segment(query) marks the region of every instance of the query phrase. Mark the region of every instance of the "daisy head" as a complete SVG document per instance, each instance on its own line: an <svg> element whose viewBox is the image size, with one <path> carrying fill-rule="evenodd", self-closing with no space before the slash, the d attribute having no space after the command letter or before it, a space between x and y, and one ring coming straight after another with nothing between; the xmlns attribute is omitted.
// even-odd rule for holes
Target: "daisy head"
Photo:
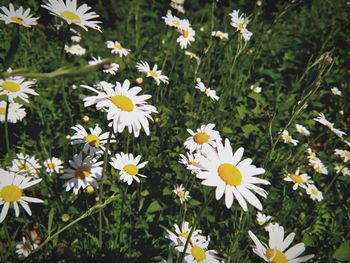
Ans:
<svg viewBox="0 0 350 263"><path fill-rule="evenodd" d="M24 108L22 108L22 105L18 103L13 102L9 102L8 114L7 119L9 123L17 123L17 122L22 120L26 115L26 112ZM7 106L5 101L0 101L0 122L5 122L6 106Z"/></svg>
<svg viewBox="0 0 350 263"><path fill-rule="evenodd" d="M114 54L112 53L119 55L120 57L127 56L129 54L130 50L123 47L120 43L121 42L115 41L108 41L106 42L107 48L111 49L111 53Z"/></svg>
<svg viewBox="0 0 350 263"><path fill-rule="evenodd" d="M187 169L191 171L191 173L195 173L199 171L202 168L199 166L199 162L198 159L199 155L198 153L192 154L194 153L187 152L186 155L180 154L180 158L179 163L180 163L186 166Z"/></svg>
<svg viewBox="0 0 350 263"><path fill-rule="evenodd" d="M85 189L89 185L91 185L98 189L98 185L96 180L100 178L102 173L102 168L101 166L103 162L97 162L98 157L89 156L89 155L83 158L83 153L81 152L73 156L73 160L69 161L71 168L65 169L63 174L59 179L69 179L64 185L67 192L73 189L73 194L77 195L80 188Z"/></svg>
<svg viewBox="0 0 350 263"><path fill-rule="evenodd" d="M264 214L258 211L256 217L258 224L261 226L265 224L272 218L271 216L267 216Z"/></svg>
<svg viewBox="0 0 350 263"><path fill-rule="evenodd" d="M17 76L16 77L12 77L5 79L0 79L0 96L2 95L6 95L9 101L12 102L17 97L23 100L28 103L28 94L33 95L38 95L31 87L35 85L35 81L25 81L24 77Z"/></svg>
<svg viewBox="0 0 350 263"><path fill-rule="evenodd" d="M54 157L47 159L44 163L44 165L46 169L46 171L50 176L55 173L57 174L61 173L62 170L63 172L63 162L59 159L55 157Z"/></svg>
<svg viewBox="0 0 350 263"><path fill-rule="evenodd" d="M210 239L209 237L206 239L200 239L194 240L190 243L185 252L185 255L184 262L189 263L220 263L220 259L216 256L217 252L216 250L209 250L208 247ZM178 250L182 252L185 249L181 246Z"/></svg>
<svg viewBox="0 0 350 263"><path fill-rule="evenodd" d="M3 12L4 13L0 13L0 20L4 21L7 24L13 23L26 27L30 27L36 25L37 25L37 20L40 18L33 17L30 13L30 8L29 8L24 11L23 7L21 5L18 10L17 8L16 11L12 3L10 3L8 8L4 6L0 7Z"/></svg>
<svg viewBox="0 0 350 263"><path fill-rule="evenodd" d="M21 257L25 258L29 256L29 255L34 249L38 247L38 245L34 243L33 244L23 236L22 239L22 241L16 245L16 254L20 257Z"/></svg>
<svg viewBox="0 0 350 263"><path fill-rule="evenodd" d="M322 192L318 190L316 186L313 184L308 184L307 188L306 189L307 194L309 195L312 200L317 200L319 202L323 200L323 196Z"/></svg>
<svg viewBox="0 0 350 263"><path fill-rule="evenodd" d="M2 208L0 216L0 224L4 220L7 214L10 207L14 207L13 208L15 212L15 216L18 217L20 212L18 203L25 210L29 216L32 214L28 203L32 202L35 203L42 203L43 201L37 198L29 197L24 195L24 190L40 182L43 179L35 179L35 180L31 177L26 177L16 173L8 172L0 168L1 179L0 184L0 205L2 205Z"/></svg>
<svg viewBox="0 0 350 263"><path fill-rule="evenodd" d="M136 64L136 68L137 68L139 72L142 72L147 74L147 77L152 77L156 82L159 87L160 82L167 84L169 83L169 80L167 76L163 75L162 74L161 70L157 70L158 67L157 64L154 65L152 69L150 67L148 63L143 61L140 61L140 62Z"/></svg>
<svg viewBox="0 0 350 263"><path fill-rule="evenodd" d="M300 174L300 169L298 168L295 173L289 173L284 179L285 181L292 182L294 183L293 187L293 191L294 190L298 189L299 186L305 189L307 188L306 184L311 183L313 183L313 181L309 179L311 178L306 173Z"/></svg>
<svg viewBox="0 0 350 263"><path fill-rule="evenodd" d="M110 120L109 126L113 126L114 132L122 133L126 126L130 134L133 132L135 137L138 137L142 127L146 134L150 135L148 120L153 120L150 114L158 112L154 106L147 104L146 100L152 97L149 95L137 95L142 89L138 86L130 88L130 84L129 80L125 80L123 84L116 82L115 88L112 84L106 83L102 83L102 87L103 91L98 91L95 89L88 86L82 86L97 93L97 96L89 97L84 99L86 107L95 104L98 110L103 108L107 113L107 119Z"/></svg>
<svg viewBox="0 0 350 263"><path fill-rule="evenodd" d="M190 129L187 129L191 136L187 138L184 144L185 148L189 150L191 153L195 151L199 152L200 153L205 147L209 146L216 147L217 143L221 141L221 137L218 131L214 130L215 124L211 124L203 125L199 128L195 132Z"/></svg>
<svg viewBox="0 0 350 263"><path fill-rule="evenodd" d="M297 132L301 134L301 135L308 136L310 135L310 131L305 127L301 125L297 124L296 123L296 128Z"/></svg>
<svg viewBox="0 0 350 263"><path fill-rule="evenodd" d="M188 20L181 20L180 25L178 28L178 30L181 34L177 39L177 41L182 49L187 48L187 46L191 44L191 42L194 42L195 40L194 35L195 37L195 32L190 25Z"/></svg>
<svg viewBox="0 0 350 263"><path fill-rule="evenodd" d="M348 162L350 159L350 151L347 150L335 149L335 155L339 155L343 160L344 162Z"/></svg>
<svg viewBox="0 0 350 263"><path fill-rule="evenodd" d="M288 134L290 133L286 130L283 130L282 134L282 138L284 142L284 143L289 144L293 144L295 147L298 143L298 140L293 139L291 135Z"/></svg>
<svg viewBox="0 0 350 263"><path fill-rule="evenodd" d="M256 85L251 85L250 88L251 91L255 93L261 93L262 92L262 88L260 86Z"/></svg>
<svg viewBox="0 0 350 263"><path fill-rule="evenodd" d="M302 242L295 245L287 250L287 249L293 241L295 236L294 232L290 233L285 239L284 236L284 228L276 223L274 224L271 223L266 229L269 234L269 240L268 245L262 242L250 231L248 231L250 237L255 244L253 247L253 252L267 262L276 263L306 262L307 261L314 257L314 255L309 255L298 257L305 251L305 246Z"/></svg>
<svg viewBox="0 0 350 263"><path fill-rule="evenodd" d="M185 191L185 189L182 184L180 186L178 185L177 184L172 192L176 194L180 200L180 202L181 204L187 201L190 197L190 196L188 191Z"/></svg>
<svg viewBox="0 0 350 263"><path fill-rule="evenodd" d="M211 99L215 101L219 100L219 96L216 95L216 91L205 86L203 82L199 80L196 85L195 88L200 90L202 92L206 94L206 96L211 98Z"/></svg>
<svg viewBox="0 0 350 263"><path fill-rule="evenodd" d="M228 33L225 33L221 31L213 31L212 34L213 37L216 37L220 39L221 40L228 40Z"/></svg>
<svg viewBox="0 0 350 263"><path fill-rule="evenodd" d="M10 169L13 172L19 173L26 176L37 177L41 168L41 165L40 165L38 160L33 156L25 155L22 153L18 153L20 154L16 154L16 158L12 160L12 165Z"/></svg>
<svg viewBox="0 0 350 263"><path fill-rule="evenodd" d="M337 96L341 96L342 94L342 93L337 87L333 87L332 89L331 87L331 91L333 95Z"/></svg>
<svg viewBox="0 0 350 263"><path fill-rule="evenodd" d="M342 164L336 164L335 169L336 173L338 174L342 174L343 176L350 175L350 170Z"/></svg>
<svg viewBox="0 0 350 263"><path fill-rule="evenodd" d="M235 29L236 27L236 31L244 32L245 31L247 26L249 22L249 20L248 19L244 17L244 13L243 12L240 16L239 14L239 10L233 10L233 12L229 14L231 17L231 27L232 25Z"/></svg>
<svg viewBox="0 0 350 263"><path fill-rule="evenodd" d="M199 158L199 164L205 168L197 173L196 177L202 180L202 184L207 186L216 187L216 199L219 200L225 193L225 203L227 208L231 208L235 197L244 211L248 211L247 202L249 203L261 211L262 209L262 205L258 198L253 193L253 192L265 198L267 197L267 191L255 185L262 184L266 185L271 184L266 180L256 177L256 176L265 173L264 168L258 168L254 165L252 165L252 158L242 159L245 148L241 147L233 154L229 139L225 139L225 145L220 141L217 142L217 148L207 147L204 149L203 154Z"/></svg>
<svg viewBox="0 0 350 263"><path fill-rule="evenodd" d="M104 65L103 70L104 73L109 73L107 74L115 75L119 68L119 65L116 63L112 63L108 65ZM89 65L96 65L102 62L102 60L100 56L96 57L91 57L93 58L89 61L88 62Z"/></svg>
<svg viewBox="0 0 350 263"><path fill-rule="evenodd" d="M68 53L74 55L81 56L85 54L86 53L86 49L81 46L82 45L76 44L74 44L70 46L69 45L65 45L64 50L65 48L66 53Z"/></svg>
<svg viewBox="0 0 350 263"><path fill-rule="evenodd" d="M94 12L87 12L92 8L86 4L83 4L79 6L77 4L77 0L47 0L47 2L41 6L46 9L49 10L52 15L59 17L64 20L69 24L74 24L79 26L88 31L88 27L96 30L101 31L100 27L98 24L102 21L92 20L100 16Z"/></svg>
<svg viewBox="0 0 350 263"><path fill-rule="evenodd" d="M139 169L143 169L148 162L148 161L143 162L139 163L141 159L141 155L134 157L132 153L128 154L121 152L123 153L117 154L111 158L111 163L110 161L111 166L119 171L120 175L120 180L127 183L129 185L131 185L134 180L139 183L140 181L139 177L146 177L146 176L139 173Z"/></svg>
<svg viewBox="0 0 350 263"><path fill-rule="evenodd" d="M85 154L89 154L90 156L104 154L102 153L106 150L104 146L107 142L109 136L109 132L107 132L103 133L102 129L100 128L98 124L96 124L94 128L89 128L89 131L86 131L84 127L78 124L72 127L72 128L75 132L73 136L71 138L71 144L83 144L83 151ZM112 134L110 142L113 143L115 142L115 138Z"/></svg>
<svg viewBox="0 0 350 263"><path fill-rule="evenodd" d="M167 15L162 17L163 21L164 19L165 24L171 27L179 28L181 23L181 19L176 16L172 15L169 11L167 14Z"/></svg>

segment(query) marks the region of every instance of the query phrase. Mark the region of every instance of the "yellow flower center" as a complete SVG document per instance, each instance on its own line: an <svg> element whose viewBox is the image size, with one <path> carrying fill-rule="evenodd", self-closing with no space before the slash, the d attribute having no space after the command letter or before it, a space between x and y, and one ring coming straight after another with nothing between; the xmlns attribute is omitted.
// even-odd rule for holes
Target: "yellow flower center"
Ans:
<svg viewBox="0 0 350 263"><path fill-rule="evenodd" d="M3 187L0 192L0 195L3 200L3 201L8 202L15 202L19 201L22 195L22 191L18 186L12 185L8 185L4 187Z"/></svg>
<svg viewBox="0 0 350 263"><path fill-rule="evenodd" d="M237 24L239 31L240 29L240 31L244 29L244 23L238 23L238 26Z"/></svg>
<svg viewBox="0 0 350 263"><path fill-rule="evenodd" d="M266 251L266 257L270 260L272 259L271 263L288 263L288 261L286 255L282 252L281 251L270 248L269 247Z"/></svg>
<svg viewBox="0 0 350 263"><path fill-rule="evenodd" d="M88 134L90 135L87 135L85 139L86 143L87 143L91 146L94 147L98 147L100 143L100 140L98 136L92 134Z"/></svg>
<svg viewBox="0 0 350 263"><path fill-rule="evenodd" d="M158 73L152 70L149 70L148 72L150 76L152 76L154 78L158 78Z"/></svg>
<svg viewBox="0 0 350 263"><path fill-rule="evenodd" d="M182 237L186 239L189 237L189 233L187 232L184 232L180 233L179 237Z"/></svg>
<svg viewBox="0 0 350 263"><path fill-rule="evenodd" d="M350 152L349 151L345 151L347 152L344 152L344 156L347 158L350 158Z"/></svg>
<svg viewBox="0 0 350 263"><path fill-rule="evenodd" d="M183 30L182 34L184 38L188 38L189 36L189 31L187 30Z"/></svg>
<svg viewBox="0 0 350 263"><path fill-rule="evenodd" d="M209 138L209 135L207 133L203 132L200 132L194 135L194 141L199 144L202 144L208 142Z"/></svg>
<svg viewBox="0 0 350 263"><path fill-rule="evenodd" d="M200 262L205 260L206 258L206 254L204 250L200 247L199 246L195 246L191 248L191 254L197 262Z"/></svg>
<svg viewBox="0 0 350 263"><path fill-rule="evenodd" d="M4 81L2 85L2 87L3 89L8 91L11 92L18 92L20 89L20 85L18 83L11 81Z"/></svg>
<svg viewBox="0 0 350 263"><path fill-rule="evenodd" d="M81 166L77 168L75 173L75 177L78 179L83 180L87 177L90 177L91 175L91 169L89 167L85 166Z"/></svg>
<svg viewBox="0 0 350 263"><path fill-rule="evenodd" d="M289 135L285 135L284 138L287 142L291 141L292 139L293 138Z"/></svg>
<svg viewBox="0 0 350 263"><path fill-rule="evenodd" d="M198 165L200 163L198 162L193 160L188 162L192 165Z"/></svg>
<svg viewBox="0 0 350 263"><path fill-rule="evenodd" d="M86 188L86 192L90 194L92 194L94 191L94 187L90 185L89 184Z"/></svg>
<svg viewBox="0 0 350 263"><path fill-rule="evenodd" d="M0 115L5 115L6 111L6 108L0 108Z"/></svg>
<svg viewBox="0 0 350 263"><path fill-rule="evenodd" d="M176 26L179 26L180 25L180 21L178 20L174 20L176 19L172 20L172 24Z"/></svg>
<svg viewBox="0 0 350 263"><path fill-rule="evenodd" d="M295 183L299 184L304 182L301 176L296 174L291 174L290 177Z"/></svg>
<svg viewBox="0 0 350 263"><path fill-rule="evenodd" d="M25 170L29 172L30 168L28 164L25 162L18 161L18 168L21 172L21 170Z"/></svg>
<svg viewBox="0 0 350 263"><path fill-rule="evenodd" d="M127 172L129 175L134 176L139 173L137 172L139 171L136 165L132 164L127 164L129 165L125 165L123 168L123 170Z"/></svg>
<svg viewBox="0 0 350 263"><path fill-rule="evenodd" d="M317 190L313 188L312 190L311 188L311 194L315 196L319 195L318 194L318 191Z"/></svg>
<svg viewBox="0 0 350 263"><path fill-rule="evenodd" d="M115 49L122 50L123 48L121 44L119 43L118 43L114 45Z"/></svg>
<svg viewBox="0 0 350 263"><path fill-rule="evenodd" d="M60 14L69 22L69 23L74 22L80 23L81 21L80 17L78 15L71 11L65 11Z"/></svg>
<svg viewBox="0 0 350 263"><path fill-rule="evenodd" d="M218 168L218 173L222 180L227 184L233 186L239 186L242 182L242 175L239 169L235 166L229 163L222 163Z"/></svg>
<svg viewBox="0 0 350 263"><path fill-rule="evenodd" d="M184 198L185 196L185 192L183 191L179 191L177 194L179 198Z"/></svg>
<svg viewBox="0 0 350 263"><path fill-rule="evenodd" d="M116 96L111 96L110 98L113 104L119 108L120 109L127 112L132 112L134 108L134 105L131 99L126 96L122 95L114 95Z"/></svg>
<svg viewBox="0 0 350 263"><path fill-rule="evenodd" d="M48 163L48 167L50 170L54 170L56 166L55 164L51 162L52 163Z"/></svg>
<svg viewBox="0 0 350 263"><path fill-rule="evenodd" d="M24 19L20 17L16 16L12 16L11 19L12 21L18 24L23 25L24 23Z"/></svg>
<svg viewBox="0 0 350 263"><path fill-rule="evenodd" d="M258 224L261 226L265 224L265 221L261 220L258 220Z"/></svg>

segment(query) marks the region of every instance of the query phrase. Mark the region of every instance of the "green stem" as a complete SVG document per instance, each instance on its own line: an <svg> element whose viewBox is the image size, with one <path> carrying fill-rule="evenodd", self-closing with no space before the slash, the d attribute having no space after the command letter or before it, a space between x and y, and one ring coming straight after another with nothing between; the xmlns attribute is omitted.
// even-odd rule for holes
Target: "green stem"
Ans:
<svg viewBox="0 0 350 263"><path fill-rule="evenodd" d="M207 207L214 197L214 193L215 191L213 190L210 195L210 196L203 205L199 213L195 219L194 223L192 224L191 229L185 244L183 252L182 251L179 263L182 263L184 259L186 252L188 246L191 239L192 233L193 233L200 218L203 214Z"/></svg>
<svg viewBox="0 0 350 263"><path fill-rule="evenodd" d="M125 199L127 194L127 186L126 186L122 197L122 201L121 205L119 221L119 226L117 239L118 255L119 259L121 257L120 253L121 249L120 245L121 235L122 225L121 227L122 221L122 220L124 208Z"/></svg>
<svg viewBox="0 0 350 263"><path fill-rule="evenodd" d="M8 115L9 107L9 103L8 99L6 103L5 118L5 138L7 153L9 153L10 149L9 137L8 128Z"/></svg>
<svg viewBox="0 0 350 263"><path fill-rule="evenodd" d="M108 154L110 146L110 143L113 132L113 127L111 127L107 141L105 150L104 154L103 167L101 179L100 184L99 195L98 193L99 199L99 203L102 203L103 201L103 188L104 180L107 168ZM99 218L98 216L99 222L99 247L102 248L102 242L103 244L102 236L103 230L102 213L102 209L99 213Z"/></svg>

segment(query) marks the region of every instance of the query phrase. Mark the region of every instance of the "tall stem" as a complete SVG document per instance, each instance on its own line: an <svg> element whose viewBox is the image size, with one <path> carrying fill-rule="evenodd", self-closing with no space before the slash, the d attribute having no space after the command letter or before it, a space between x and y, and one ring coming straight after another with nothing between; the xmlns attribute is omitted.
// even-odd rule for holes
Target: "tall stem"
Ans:
<svg viewBox="0 0 350 263"><path fill-rule="evenodd" d="M8 129L8 116L9 106L9 102L8 99L6 103L5 118L5 136L6 148L8 154L10 150L9 136Z"/></svg>
<svg viewBox="0 0 350 263"><path fill-rule="evenodd" d="M200 218L208 206L209 204L212 200L214 196L214 192L216 192L213 190L210 195L210 196L203 205L199 213L195 219L194 223L192 224L191 229L185 244L184 249L181 255L179 263L182 263L184 259L187 248L191 239L192 233L193 233Z"/></svg>
<svg viewBox="0 0 350 263"><path fill-rule="evenodd" d="M122 220L124 208L125 199L127 194L127 186L126 186L123 194L121 206L120 213L119 222L119 226L117 239L118 255L119 259L120 257L120 249L121 251L120 247L121 233L122 225L121 227L122 221Z"/></svg>
<svg viewBox="0 0 350 263"><path fill-rule="evenodd" d="M106 172L108 158L108 154L110 146L110 143L113 132L113 127L111 127L107 141L105 150L104 154L103 167L101 179L100 184L99 195L98 193L99 199L99 203L102 203L103 201L103 185ZM98 220L99 218L99 247L102 248L102 235L103 229L102 214L102 210L100 210Z"/></svg>

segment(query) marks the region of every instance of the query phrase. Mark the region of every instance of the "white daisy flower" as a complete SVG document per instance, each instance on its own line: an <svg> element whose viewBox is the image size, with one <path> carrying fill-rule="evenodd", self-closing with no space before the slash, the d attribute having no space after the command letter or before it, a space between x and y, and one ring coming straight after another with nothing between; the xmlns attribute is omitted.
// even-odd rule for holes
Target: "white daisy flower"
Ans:
<svg viewBox="0 0 350 263"><path fill-rule="evenodd" d="M268 222L272 217L271 216L267 216L264 214L258 211L256 217L258 224L261 226Z"/></svg>
<svg viewBox="0 0 350 263"><path fill-rule="evenodd" d="M195 53L189 51L185 51L185 55L189 56L191 60L192 59L194 59L198 62L196 63L199 63L200 59Z"/></svg>
<svg viewBox="0 0 350 263"><path fill-rule="evenodd" d="M339 174L341 173L343 176L350 175L350 170L348 168L341 164L337 164L335 167L336 173Z"/></svg>
<svg viewBox="0 0 350 263"><path fill-rule="evenodd" d="M251 38L253 34L253 33L249 31L246 29L245 30L241 32L242 36L245 41L249 41Z"/></svg>
<svg viewBox="0 0 350 263"><path fill-rule="evenodd" d="M65 44L65 48L64 48L67 54L68 53L74 55L82 56L83 55L86 53L86 49L81 46L78 44L74 44L70 46L66 45Z"/></svg>
<svg viewBox="0 0 350 263"><path fill-rule="evenodd" d="M142 89L136 86L131 88L129 80L125 80L122 84L118 82L113 90L113 85L106 83L101 83L103 89L102 93L91 87L83 85L82 86L97 93L97 96L88 97L84 99L86 107L95 104L98 110L104 108L107 112L107 119L110 120L109 126L113 126L114 132L123 132L124 128L128 128L129 133L133 132L135 137L138 137L142 127L144 129L146 134L150 135L148 119L153 120L150 114L153 113L158 113L155 107L147 104L146 100L152 97L149 95L137 95Z"/></svg>
<svg viewBox="0 0 350 263"><path fill-rule="evenodd" d="M108 41L106 42L107 48L112 49L111 52L112 53L117 54L121 57L126 56L129 54L130 50L125 48L117 41Z"/></svg>
<svg viewBox="0 0 350 263"><path fill-rule="evenodd" d="M180 27L181 19L176 16L172 15L169 11L167 14L167 15L162 17L162 18L164 21L166 25L173 27L178 28Z"/></svg>
<svg viewBox="0 0 350 263"><path fill-rule="evenodd" d="M248 19L244 17L244 13L243 12L240 16L239 14L239 10L233 10L233 12L229 14L231 17L231 26L232 26L237 29L235 30L240 32L242 32L241 33L245 31L247 26L249 22L249 20Z"/></svg>
<svg viewBox="0 0 350 263"><path fill-rule="evenodd" d="M182 0L172 0L170 4L171 7L181 13L185 13L185 10L183 4L184 1ZM181 2L183 3L180 3Z"/></svg>
<svg viewBox="0 0 350 263"><path fill-rule="evenodd" d="M209 146L216 147L217 143L221 141L221 137L218 131L214 130L215 124L211 124L203 125L199 128L195 132L190 129L186 129L191 135L192 136L188 137L184 143L185 148L189 150L191 154L193 151L201 152L205 147Z"/></svg>
<svg viewBox="0 0 350 263"><path fill-rule="evenodd" d="M262 89L262 88L256 85L251 85L250 88L250 90L256 93L261 93Z"/></svg>
<svg viewBox="0 0 350 263"><path fill-rule="evenodd" d="M197 173L196 177L202 180L202 184L209 186L216 187L216 199L219 200L225 193L225 203L227 208L231 208L235 197L244 211L248 211L247 201L259 210L262 211L262 205L258 198L252 193L254 192L265 198L267 197L267 192L263 189L255 185L258 184L262 184L266 185L271 184L266 180L256 177L258 175L265 173L264 168L258 168L252 164L252 159L249 158L242 160L244 148L240 147L234 154L229 141L227 138L224 146L221 141L217 141L217 149L210 147L206 147L204 150L204 156L199 156L199 164L205 168Z"/></svg>
<svg viewBox="0 0 350 263"><path fill-rule="evenodd" d="M9 102L9 104L7 120L10 123L17 123L17 122L22 120L26 115L26 112L24 108L22 108L22 105L18 103L13 102ZM0 101L0 122L5 122L6 106L6 102L4 101Z"/></svg>
<svg viewBox="0 0 350 263"><path fill-rule="evenodd" d="M290 133L286 130L283 130L282 134L282 138L284 142L284 143L289 144L293 144L295 147L298 143L298 140L293 139L291 135L288 134Z"/></svg>
<svg viewBox="0 0 350 263"><path fill-rule="evenodd" d="M313 183L313 181L309 179L312 178L305 173L301 174L300 175L300 170L298 167L297 170L296 169L295 173L289 173L284 179L285 181L294 183L293 188L293 190L297 190L299 186L305 189L307 188L307 185L305 184L312 183Z"/></svg>
<svg viewBox="0 0 350 263"><path fill-rule="evenodd" d="M128 183L128 185L131 185L133 181L134 180L139 183L140 181L139 177L146 177L146 176L139 173L139 169L143 169L148 162L148 161L143 162L139 163L141 159L141 155L134 157L133 154L126 154L122 152L120 154L116 154L115 157L111 157L110 165L116 169L119 170L120 176L120 180L124 182Z"/></svg>
<svg viewBox="0 0 350 263"><path fill-rule="evenodd" d="M203 82L199 81L197 81L197 83L195 87L195 88L200 90L202 92L206 94L206 96L210 97L213 101L215 101L219 100L219 96L216 95L216 91L206 87Z"/></svg>
<svg viewBox="0 0 350 263"><path fill-rule="evenodd" d="M310 149L309 147L307 150L308 155L307 159L308 157L309 166L312 166L315 171L319 173L327 175L328 174L328 170L323 163L316 155L317 154Z"/></svg>
<svg viewBox="0 0 350 263"><path fill-rule="evenodd" d="M181 245L182 246L182 250L189 236L189 234L192 228L190 227L189 222L184 221L181 226L181 228L176 224L173 225L175 229L175 233L174 233L169 230L167 230L168 235L166 237L171 240L176 249L177 250L181 249ZM205 241L206 239L207 238L201 235L202 230L197 230L195 229L192 233L189 243L195 242L196 240L200 240Z"/></svg>
<svg viewBox="0 0 350 263"><path fill-rule="evenodd" d="M302 125L296 124L296 128L297 132L301 134L301 135L308 136L310 135L310 131L305 127Z"/></svg>
<svg viewBox="0 0 350 263"><path fill-rule="evenodd" d="M222 40L227 40L229 39L228 35L229 34L221 31L213 31L211 35L215 37L220 38Z"/></svg>
<svg viewBox="0 0 350 263"><path fill-rule="evenodd" d="M195 32L191 27L188 20L187 19L185 20L181 20L178 30L181 34L177 39L177 41L182 49L186 49L189 44L190 46L190 43L195 41L194 35L195 37Z"/></svg>
<svg viewBox="0 0 350 263"><path fill-rule="evenodd" d="M162 82L166 84L170 83L169 82L169 80L167 76L163 75L162 74L161 70L157 70L158 67L157 64L154 65L152 71L148 63L143 61L140 61L140 62L136 64L136 68L137 68L139 72L142 72L147 74L147 77L152 77L156 82L159 87L161 81Z"/></svg>
<svg viewBox="0 0 350 263"><path fill-rule="evenodd" d="M302 242L297 244L285 251L290 245L293 242L295 235L294 231L285 238L284 237L284 228L277 223L273 224L271 223L266 229L269 233L269 243L268 245L262 242L250 231L248 231L250 237L255 244L253 247L253 252L267 262L278 263L292 263L305 262L309 260L315 256L313 254L299 257L305 250L305 246Z"/></svg>
<svg viewBox="0 0 350 263"><path fill-rule="evenodd" d="M91 20L99 17L99 15L94 12L87 12L92 8L84 3L78 7L77 4L77 0L66 0L65 2L62 0L47 0L47 2L41 6L46 9L50 11L50 14L61 18L65 20L69 24L75 24L79 26L88 31L88 27L96 30L101 31L100 27L98 24L103 22L95 20Z"/></svg>
<svg viewBox="0 0 350 263"><path fill-rule="evenodd" d="M184 260L185 263L220 263L220 259L216 256L217 252L216 250L208 250L208 247L210 240L209 236L207 240L203 239L195 240L193 240L188 246L185 253L186 254ZM181 253L184 249L185 248L181 246L180 248L179 246L179 250Z"/></svg>
<svg viewBox="0 0 350 263"><path fill-rule="evenodd" d="M342 95L342 93L337 87L333 87L332 89L331 87L331 93L332 91L333 95L340 96Z"/></svg>
<svg viewBox="0 0 350 263"><path fill-rule="evenodd" d="M39 95L31 88L34 84L35 86L35 81L25 81L25 78L18 76L14 76L16 77L12 77L4 79L0 79L0 96L3 95L7 95L8 98L11 103L14 99L18 97L28 103L29 103L28 96L28 94L33 95Z"/></svg>
<svg viewBox="0 0 350 263"><path fill-rule="evenodd" d="M68 193L73 187L73 192L76 196L78 193L80 188L84 189L88 186L91 185L96 188L98 188L98 184L95 180L100 178L102 174L102 166L103 161L97 162L98 158L99 157L87 156L84 159L81 151L80 153L73 156L73 159L68 162L73 169L69 168L64 170L65 173L59 179L69 179L64 185Z"/></svg>
<svg viewBox="0 0 350 263"><path fill-rule="evenodd" d="M338 155L343 159L344 162L348 162L350 159L350 151L338 149L335 149L335 153L333 154Z"/></svg>
<svg viewBox="0 0 350 263"><path fill-rule="evenodd" d="M180 201L181 204L187 201L190 197L190 196L188 191L185 191L185 189L182 184L180 186L178 185L175 186L173 191L172 192L176 194L179 197Z"/></svg>
<svg viewBox="0 0 350 263"><path fill-rule="evenodd" d="M311 184L310 183L306 189L307 194L309 195L312 200L317 200L319 202L323 200L323 196L322 192L317 189L315 185Z"/></svg>
<svg viewBox="0 0 350 263"><path fill-rule="evenodd" d="M75 36L71 36L71 41L75 43L79 43L81 40L81 36L77 35L73 35Z"/></svg>
<svg viewBox="0 0 350 263"><path fill-rule="evenodd" d="M20 257L21 257L25 258L29 256L29 255L34 249L38 247L38 245L34 243L33 244L23 236L22 239L22 241L16 245L16 254Z"/></svg>
<svg viewBox="0 0 350 263"><path fill-rule="evenodd" d="M20 154L16 154L16 158L12 160L12 165L10 169L12 173L13 172L19 173L22 175L33 177L37 177L40 169L41 169L41 165L40 165L38 160L33 156L31 158L29 155L25 155L22 153L18 153Z"/></svg>
<svg viewBox="0 0 350 263"><path fill-rule="evenodd" d="M2 208L0 216L0 223L4 221L10 207L14 207L13 208L15 212L15 216L18 217L19 215L19 208L18 204L20 204L30 217L32 213L28 203L40 203L44 202L41 199L25 196L23 191L28 188L40 182L43 179L35 179L34 181L32 177L27 177L0 169L1 178L0 185L0 205L2 205Z"/></svg>
<svg viewBox="0 0 350 263"><path fill-rule="evenodd" d="M13 5L11 2L8 9L4 6L0 7L4 14L0 13L0 20L4 21L6 25L7 24L14 23L26 27L30 27L36 25L37 25L37 20L40 18L33 17L30 13L30 8L28 8L24 11L23 7L21 6L20 5L19 9L15 10Z"/></svg>
<svg viewBox="0 0 350 263"><path fill-rule="evenodd" d="M320 123L328 128L337 136L341 138L344 136L342 135L346 135L346 133L338 129L334 128L334 124L330 122L326 119L324 114L323 113L319 113L319 115L316 119L315 117L314 120Z"/></svg>
<svg viewBox="0 0 350 263"><path fill-rule="evenodd" d="M78 124L72 127L72 128L75 132L75 133L71 138L71 144L84 144L83 151L85 154L89 154L91 156L96 155L100 155L104 153L105 149L104 145L106 144L109 136L109 132L102 133L102 129L100 128L98 124L96 124L94 128L89 128L89 132L86 131L84 127ZM116 143L115 138L113 134L110 141L110 143Z"/></svg>
<svg viewBox="0 0 350 263"><path fill-rule="evenodd" d="M104 65L103 73L104 72L113 75L115 75L119 68L119 65L116 63L112 63L108 65ZM89 66L90 65L94 65L98 64L102 62L102 60L100 56L96 57L92 57L92 60L88 61Z"/></svg>
<svg viewBox="0 0 350 263"><path fill-rule="evenodd" d="M199 154L195 153L195 154L188 152L186 154L187 156L180 154L180 158L179 163L183 164L185 165L187 169L191 171L191 173L195 173L199 171L201 168L198 161Z"/></svg>
<svg viewBox="0 0 350 263"><path fill-rule="evenodd" d="M46 171L50 176L55 173L57 174L61 173L61 172L63 168L63 162L59 159L55 157L54 157L47 159L44 163L44 165L46 169Z"/></svg>

